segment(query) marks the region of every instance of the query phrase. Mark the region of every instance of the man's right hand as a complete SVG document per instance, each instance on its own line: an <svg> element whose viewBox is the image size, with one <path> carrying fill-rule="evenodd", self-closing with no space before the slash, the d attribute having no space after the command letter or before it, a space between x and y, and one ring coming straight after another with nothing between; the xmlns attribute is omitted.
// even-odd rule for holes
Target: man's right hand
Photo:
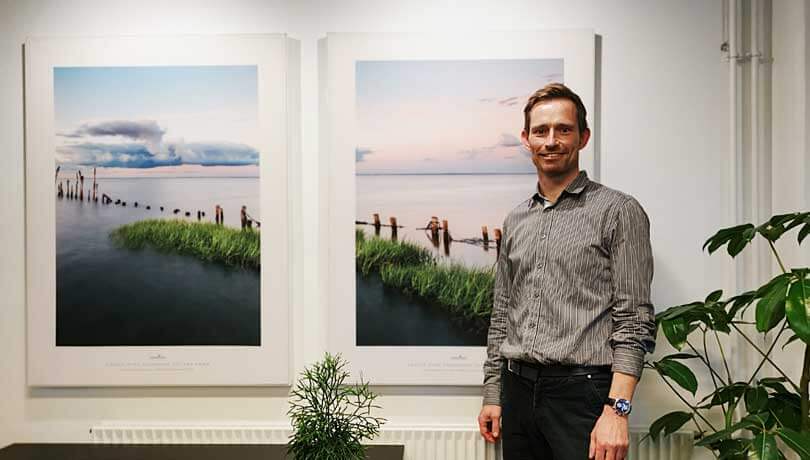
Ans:
<svg viewBox="0 0 810 460"><path fill-rule="evenodd" d="M479 429L482 436L487 442L493 443L499 440L501 428L501 407L497 405L484 405L478 417Z"/></svg>

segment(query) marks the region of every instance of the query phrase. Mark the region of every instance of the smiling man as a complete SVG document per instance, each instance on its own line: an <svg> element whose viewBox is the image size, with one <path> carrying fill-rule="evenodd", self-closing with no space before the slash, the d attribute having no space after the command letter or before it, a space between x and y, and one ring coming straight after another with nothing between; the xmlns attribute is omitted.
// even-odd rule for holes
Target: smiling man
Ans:
<svg viewBox="0 0 810 460"><path fill-rule="evenodd" d="M484 404L478 419L482 436L491 443L503 436L504 459L577 459L620 460L626 457L629 439L627 416L646 353L654 351L654 311L649 298L653 267L647 216L635 198L590 180L579 168L579 154L590 139L585 107L578 96L562 84L552 83L532 94L524 110L523 144L530 152L539 177L535 194L512 210L504 221L502 250L498 258L493 310L488 337L488 358L484 365Z"/></svg>

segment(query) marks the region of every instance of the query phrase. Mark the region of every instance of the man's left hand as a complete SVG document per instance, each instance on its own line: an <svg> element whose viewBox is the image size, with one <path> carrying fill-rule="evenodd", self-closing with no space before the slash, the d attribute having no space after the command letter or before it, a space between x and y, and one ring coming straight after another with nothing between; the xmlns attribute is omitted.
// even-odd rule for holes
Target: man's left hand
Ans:
<svg viewBox="0 0 810 460"><path fill-rule="evenodd" d="M608 406L604 406L603 413L598 419L591 433L590 438L589 459L604 460L625 460L627 453L629 444L628 421L626 417L619 416L615 413L614 409Z"/></svg>

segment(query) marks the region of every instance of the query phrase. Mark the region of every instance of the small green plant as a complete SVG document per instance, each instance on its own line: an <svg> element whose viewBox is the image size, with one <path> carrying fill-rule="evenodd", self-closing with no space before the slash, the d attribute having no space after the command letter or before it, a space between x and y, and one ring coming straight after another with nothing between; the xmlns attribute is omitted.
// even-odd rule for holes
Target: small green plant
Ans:
<svg viewBox="0 0 810 460"><path fill-rule="evenodd" d="M193 256L202 260L230 266L256 269L260 269L260 235L258 231L251 229L240 230L210 223L189 222L180 220L148 219L121 226L112 231L110 235L114 242L120 246L135 250L139 250L148 245L161 251Z"/></svg>
<svg viewBox="0 0 810 460"><path fill-rule="evenodd" d="M810 233L810 212L776 215L759 226L748 224L723 229L707 240L704 246L711 253L726 245L729 256L735 257L758 236L766 240L782 272L758 289L724 299L722 290L713 291L703 300L672 307L656 315L656 321L669 343L679 351L654 362L646 363L644 367L656 371L689 410L667 413L652 423L649 434L654 440L662 431L668 435L691 421L698 430L696 445L706 447L719 459L751 459L774 460L786 458L776 439L803 459L810 459L810 396L807 391L810 380L810 268L786 268L773 243L791 229L800 227L797 239L799 246ZM747 380L734 380L719 334L736 334L743 338L760 356L759 364ZM777 343L784 347L802 345L804 358L798 383L770 358ZM707 369L713 385L703 398L694 403L687 400L675 386L697 397L698 381L689 364ZM764 335L771 331L777 331L766 351L752 337L758 333ZM758 375L767 361L779 375L767 376ZM709 351L712 347L720 355L723 366L713 365ZM754 321L746 320L744 313L751 305L756 305ZM722 413L722 424L709 415ZM784 333L792 330L792 337L783 339Z"/></svg>
<svg viewBox="0 0 810 460"><path fill-rule="evenodd" d="M361 382L355 385L346 385L349 374L345 369L348 363L338 355L326 354L323 360L304 370L291 393L290 408L288 412L293 426L293 435L288 444L288 451L296 460L358 460L365 459L365 447L361 441L373 439L379 433L379 428L386 420L372 415L372 409L380 409L374 403L377 397L369 388L368 382Z"/></svg>

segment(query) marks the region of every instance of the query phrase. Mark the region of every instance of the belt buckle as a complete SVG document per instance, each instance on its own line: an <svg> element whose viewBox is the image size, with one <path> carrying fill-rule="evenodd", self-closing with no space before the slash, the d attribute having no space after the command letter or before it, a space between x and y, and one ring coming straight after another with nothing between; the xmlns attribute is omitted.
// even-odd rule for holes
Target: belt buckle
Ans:
<svg viewBox="0 0 810 460"><path fill-rule="evenodd" d="M522 377L521 372L520 374L519 370L515 368L518 367L516 362L515 361L511 359L507 361L507 369L514 374Z"/></svg>

